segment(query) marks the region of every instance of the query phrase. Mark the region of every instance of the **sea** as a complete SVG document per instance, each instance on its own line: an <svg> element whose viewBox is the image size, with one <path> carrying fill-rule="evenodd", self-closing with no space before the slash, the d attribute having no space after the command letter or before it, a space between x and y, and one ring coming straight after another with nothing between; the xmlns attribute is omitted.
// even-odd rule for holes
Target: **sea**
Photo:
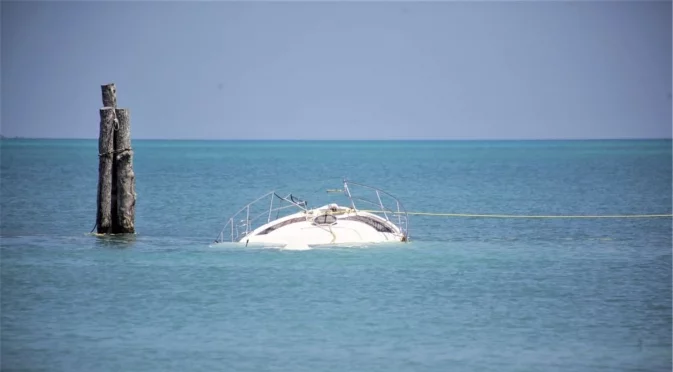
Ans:
<svg viewBox="0 0 673 372"><path fill-rule="evenodd" d="M671 217L641 217L672 214L672 140L494 141L203 141L133 140L136 197L135 236L95 236L98 160L98 140L51 140L5 139L0 142L0 322L1 371L465 371L672 371ZM408 211L440 214L409 216L409 243L324 247L301 250L213 243L231 215L248 202L270 191L293 195L316 206L334 195L325 190L342 188L344 179L378 187L397 197ZM591 216L595 217L538 218L534 216Z"/></svg>

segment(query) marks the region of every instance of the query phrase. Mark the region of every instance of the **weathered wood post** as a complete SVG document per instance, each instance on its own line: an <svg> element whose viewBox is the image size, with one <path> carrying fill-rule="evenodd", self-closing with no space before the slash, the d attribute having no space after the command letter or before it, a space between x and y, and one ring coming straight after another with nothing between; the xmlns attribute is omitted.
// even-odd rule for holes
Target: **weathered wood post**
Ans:
<svg viewBox="0 0 673 372"><path fill-rule="evenodd" d="M133 152L131 147L129 109L116 109L116 115L118 122L118 127L115 136L115 153L117 205L117 226L120 233L134 233L135 201L135 177L132 164L133 162Z"/></svg>
<svg viewBox="0 0 673 372"><path fill-rule="evenodd" d="M103 107L109 107L116 108L117 103L116 96L116 87L114 83L112 84L101 85Z"/></svg>
<svg viewBox="0 0 673 372"><path fill-rule="evenodd" d="M99 154L99 171L97 201L97 216L96 220L97 230L98 234L107 234L111 232L112 222L112 202L111 198L112 194L112 177L113 163L114 141L114 129L115 112L114 108L109 107L105 107L100 109Z"/></svg>
<svg viewBox="0 0 673 372"><path fill-rule="evenodd" d="M102 98L104 107L100 109L99 159L99 172L97 206L97 233L104 234L135 233L135 176L133 170L133 155L131 146L129 113L128 109L117 109L116 88L114 84L101 85Z"/></svg>

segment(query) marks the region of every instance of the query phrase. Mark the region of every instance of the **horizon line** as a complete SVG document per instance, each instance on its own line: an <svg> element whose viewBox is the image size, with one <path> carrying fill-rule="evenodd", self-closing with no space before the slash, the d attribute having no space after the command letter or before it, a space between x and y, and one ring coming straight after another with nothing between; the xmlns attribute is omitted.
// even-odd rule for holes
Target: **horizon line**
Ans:
<svg viewBox="0 0 673 372"><path fill-rule="evenodd" d="M292 141L298 142L303 141L326 142L363 141L391 142L414 141L419 142L442 141L468 142L469 141L499 142L506 141L628 141L641 140L645 141L660 140L673 140L673 137L610 137L576 138L504 138L500 139L496 138L411 138L405 139L401 138L379 139L374 138L350 139L335 139L307 138L303 139L287 138L278 138L274 139L264 138L259 139L251 138L156 138L142 137L140 138L130 138L134 140L159 141L238 141L242 142L261 141L283 141L287 142ZM40 137L18 136L6 136L0 134L0 139L7 140L13 140L17 139L28 140L97 140L100 138L94 137Z"/></svg>

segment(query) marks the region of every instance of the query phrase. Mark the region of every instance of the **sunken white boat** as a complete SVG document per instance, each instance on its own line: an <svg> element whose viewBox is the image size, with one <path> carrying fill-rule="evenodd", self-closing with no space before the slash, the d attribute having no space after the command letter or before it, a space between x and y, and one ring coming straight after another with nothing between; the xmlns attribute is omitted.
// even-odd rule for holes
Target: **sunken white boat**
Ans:
<svg viewBox="0 0 673 372"><path fill-rule="evenodd" d="M342 203L331 202L315 208L309 208L308 203L292 195L282 196L272 191L249 203L229 218L215 241L217 243L229 242L242 243L246 245L299 246L351 245L394 242L408 242L408 214L398 199L389 193L378 188L344 180L342 189L326 190L333 195L341 195Z"/></svg>

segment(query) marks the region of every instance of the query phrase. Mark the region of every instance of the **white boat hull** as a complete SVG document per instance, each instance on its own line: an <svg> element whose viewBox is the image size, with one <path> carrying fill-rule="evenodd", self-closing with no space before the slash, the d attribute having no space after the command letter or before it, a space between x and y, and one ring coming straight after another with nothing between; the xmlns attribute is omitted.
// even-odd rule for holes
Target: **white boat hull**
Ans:
<svg viewBox="0 0 673 372"><path fill-rule="evenodd" d="M249 203L229 218L215 242L222 242L226 240L251 245L264 245L307 248L311 246L348 245L356 245L372 243L403 242L408 241L408 232L407 213L396 198L382 190L361 184L357 184L344 180L344 190L328 190L328 192L342 191L348 199L347 206L341 206L335 203L326 204L318 208L308 209L307 202L297 199L291 194L284 197L272 191ZM353 196L351 187L355 185L371 192L374 200ZM374 210L361 210L356 205L355 200L374 206ZM288 207L299 211L282 217ZM392 199L392 206L387 207L384 198ZM274 213L277 218L272 220ZM261 209L256 208L261 205Z"/></svg>
<svg viewBox="0 0 673 372"><path fill-rule="evenodd" d="M350 211L346 213L329 214L327 207L323 207L315 210L311 210L306 213L297 213L264 225L239 240L239 241L248 244L268 244L309 246L369 243L398 242L403 241L404 236L397 226L388 221L371 213ZM335 222L330 224L316 224L315 217L326 215L335 217ZM348 208L339 207L340 212ZM274 229L273 226L283 225ZM268 231L270 227L273 231Z"/></svg>
<svg viewBox="0 0 673 372"><path fill-rule="evenodd" d="M277 244L321 245L340 244L371 243L399 241L403 240L401 236L390 233L379 232L372 228L361 223L347 221L343 221L337 226L324 227L314 226L308 222L297 223L292 226L285 227L266 235L262 235L243 237L240 242L248 243Z"/></svg>

